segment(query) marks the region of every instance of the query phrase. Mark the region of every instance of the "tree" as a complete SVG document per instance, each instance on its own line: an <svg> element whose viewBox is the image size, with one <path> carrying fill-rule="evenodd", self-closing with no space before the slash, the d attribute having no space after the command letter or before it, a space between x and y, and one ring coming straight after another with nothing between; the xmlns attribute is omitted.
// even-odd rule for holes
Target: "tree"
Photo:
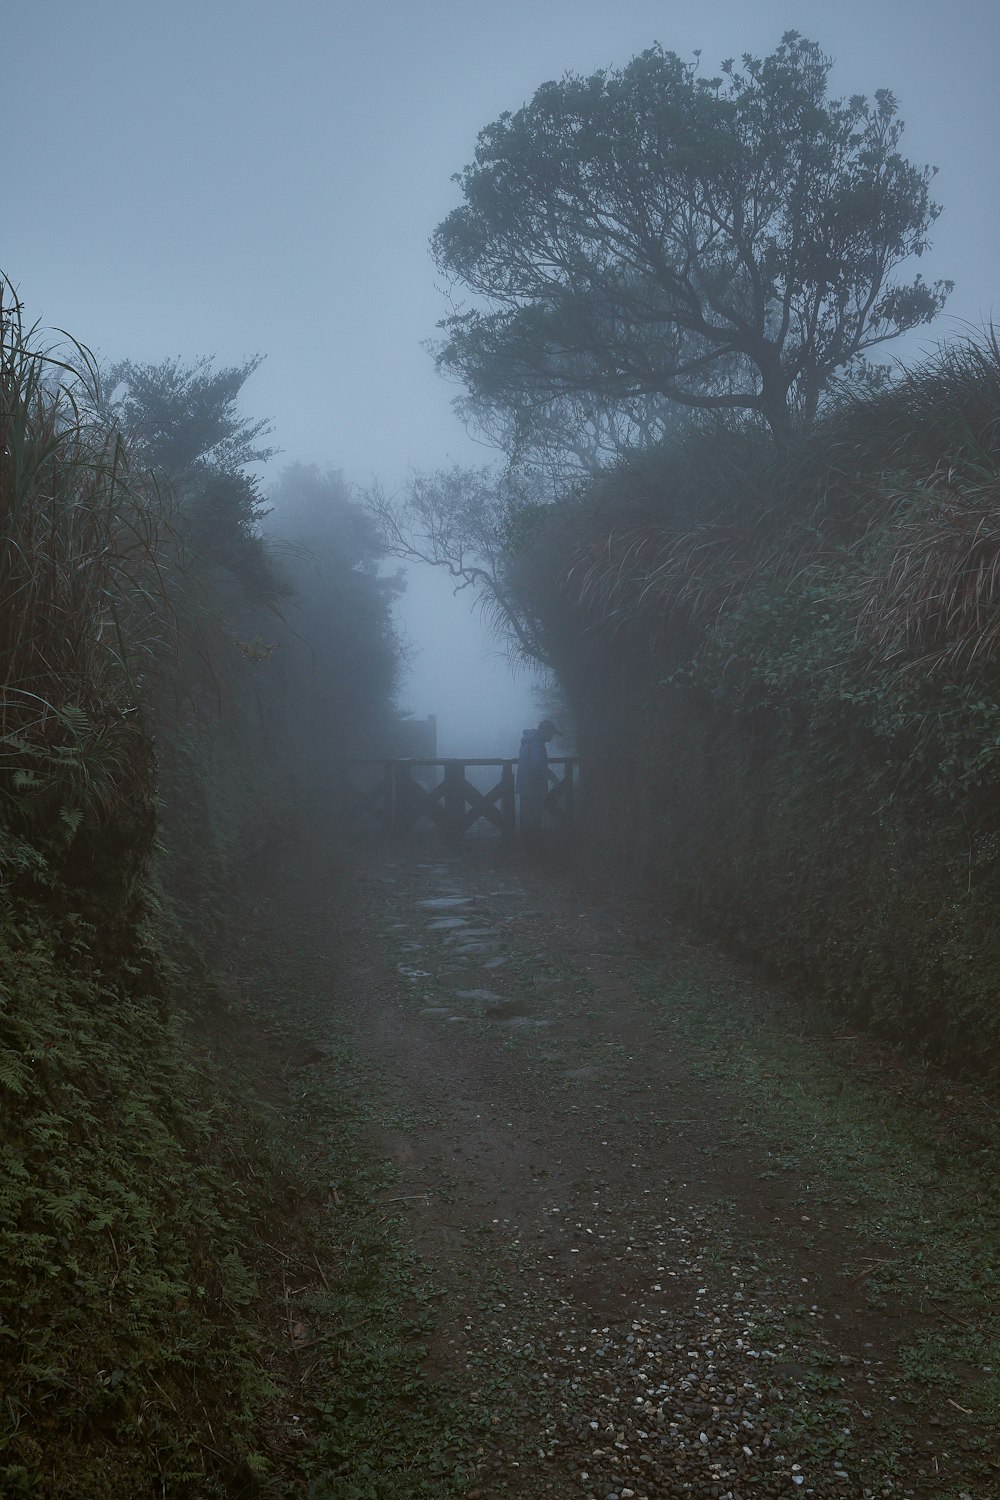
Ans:
<svg viewBox="0 0 1000 1500"><path fill-rule="evenodd" d="M659 445L675 430L677 408L662 396L643 396L627 400L610 401L593 392L579 390L541 404L521 403L502 407L471 395L457 399L454 406L469 428L480 434L489 444L504 453L511 470L529 477L549 495L559 494L580 481L594 478L635 449Z"/></svg>
<svg viewBox="0 0 1000 1500"><path fill-rule="evenodd" d="M268 494L274 508L268 525L292 591L284 613L287 627L276 683L281 693L278 715L284 720L289 744L284 756L318 786L329 776L331 763L337 756L381 754L386 748L395 716L394 699L405 654L396 633L392 610L404 584L399 572L386 575L381 570L383 555L373 518L359 505L341 472L298 463L284 469Z"/></svg>
<svg viewBox="0 0 1000 1500"><path fill-rule="evenodd" d="M189 470L210 468L235 473L273 457L278 449L259 445L270 430L268 419L250 420L239 414L237 403L244 384L259 367L263 357L259 355L237 366L214 369L212 356L204 356L188 366L175 357L155 364L121 361L106 372L105 384L118 425L136 436L151 467L179 476Z"/></svg>
<svg viewBox="0 0 1000 1500"><path fill-rule="evenodd" d="M214 368L211 356L186 364L176 358L152 364L123 361L112 366L105 375L105 403L109 419L127 434L145 465L172 488L180 504L188 553L202 572L220 570L234 579L248 599L273 603L280 591L260 536L260 523L268 510L255 476L246 470L271 458L278 450L260 442L270 431L269 421L245 418L237 408L242 387L262 362L259 355L237 366Z"/></svg>
<svg viewBox="0 0 1000 1500"><path fill-rule="evenodd" d="M939 208L929 197L932 169L912 166L898 151L903 127L891 92L836 101L826 93L832 60L815 44L789 31L771 56L724 62L720 78L702 79L693 65L655 45L620 69L546 83L517 113L506 113L480 133L474 161L457 178L465 201L437 227L431 246L439 269L482 301L445 319L438 368L461 379L480 410L547 413L554 403L583 394L612 406L660 396L694 409L756 413L780 437L797 414L810 421L832 376L863 361L867 352L936 316L952 283L895 280L896 267L923 252Z"/></svg>
<svg viewBox="0 0 1000 1500"><path fill-rule="evenodd" d="M471 588L499 633L509 633L523 657L546 664L532 617L517 604L507 573L509 560L538 503L531 482L510 469L498 477L488 468L473 469L456 466L413 478L404 496L390 495L376 485L364 492L363 499L377 529L381 550L388 556L444 569L453 581L455 593Z"/></svg>

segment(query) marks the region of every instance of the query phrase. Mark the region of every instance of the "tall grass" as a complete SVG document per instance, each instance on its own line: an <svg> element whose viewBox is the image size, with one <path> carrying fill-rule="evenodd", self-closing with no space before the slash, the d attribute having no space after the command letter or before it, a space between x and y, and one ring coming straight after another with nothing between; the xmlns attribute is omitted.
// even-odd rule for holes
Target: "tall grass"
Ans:
<svg viewBox="0 0 1000 1500"><path fill-rule="evenodd" d="M70 340L61 348L42 345L36 327L27 327L9 283L0 279L0 794L8 810L62 817L64 831L72 833L86 814L108 815L117 802L139 749L135 718L141 672L172 636L171 609L163 572L172 539L168 501L148 479L133 472L125 440L99 417L100 395L96 364L84 347Z"/></svg>
<svg viewBox="0 0 1000 1500"><path fill-rule="evenodd" d="M711 624L757 588L795 589L804 579L842 590L856 617L858 632L879 662L914 653L928 669L949 665L966 671L1000 661L1000 343L994 330L949 345L883 392L835 396L824 419L780 451L751 431L695 431L654 453L639 456L595 485L567 528L565 515L549 532L552 568L566 602L585 611L595 630L609 634L638 633L660 642Z"/></svg>

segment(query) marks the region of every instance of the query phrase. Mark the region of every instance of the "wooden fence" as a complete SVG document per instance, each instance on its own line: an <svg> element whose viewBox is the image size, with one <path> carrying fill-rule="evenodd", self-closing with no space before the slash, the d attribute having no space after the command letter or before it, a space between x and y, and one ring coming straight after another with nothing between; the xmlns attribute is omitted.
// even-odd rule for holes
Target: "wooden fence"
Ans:
<svg viewBox="0 0 1000 1500"><path fill-rule="evenodd" d="M340 762L340 805L343 816L351 822L372 822L399 835L411 831L423 821L429 821L449 839L458 840L481 819L507 837L516 833L515 759L448 759L347 760ZM580 763L576 757L553 757L548 760L552 782L544 803L544 812L556 823L572 822ZM472 784L467 773L477 767L497 768L499 779L485 792Z"/></svg>

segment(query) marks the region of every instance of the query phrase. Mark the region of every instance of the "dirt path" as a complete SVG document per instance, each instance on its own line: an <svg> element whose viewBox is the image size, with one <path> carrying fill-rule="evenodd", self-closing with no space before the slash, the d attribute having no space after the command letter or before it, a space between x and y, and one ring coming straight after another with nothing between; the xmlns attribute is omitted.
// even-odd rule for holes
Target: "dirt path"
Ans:
<svg viewBox="0 0 1000 1500"><path fill-rule="evenodd" d="M892 1278L892 1266L913 1253L901 1240L902 1209L867 1178L913 1180L913 1159L877 1117L861 1109L843 1043L803 1036L789 1042L807 1057L829 1056L815 1077L789 1077L780 1023L745 1019L767 1005L752 983L716 955L660 933L651 946L649 926L572 877L483 843L452 857L431 849L372 851L348 890L311 880L293 893L297 943L326 951L337 934L336 1023L378 1077L384 1121L376 1145L398 1164L398 1181L384 1194L439 1292L429 1366L445 1398L458 1400L477 1439L475 1495L578 1497L582 1500L779 1495L987 1496L1000 1493L1000 1469L969 1392L992 1375L949 1354L954 1382L923 1381L900 1351L953 1333L965 1314Z"/></svg>

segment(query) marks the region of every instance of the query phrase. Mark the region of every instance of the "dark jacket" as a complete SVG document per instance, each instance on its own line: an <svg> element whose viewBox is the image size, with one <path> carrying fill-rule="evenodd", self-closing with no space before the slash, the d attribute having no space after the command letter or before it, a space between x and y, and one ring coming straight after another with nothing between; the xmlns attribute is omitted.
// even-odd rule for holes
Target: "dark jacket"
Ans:
<svg viewBox="0 0 1000 1500"><path fill-rule="evenodd" d="M548 755L546 742L538 728L526 729L523 733L519 750L515 789L518 794L544 795L548 787Z"/></svg>

